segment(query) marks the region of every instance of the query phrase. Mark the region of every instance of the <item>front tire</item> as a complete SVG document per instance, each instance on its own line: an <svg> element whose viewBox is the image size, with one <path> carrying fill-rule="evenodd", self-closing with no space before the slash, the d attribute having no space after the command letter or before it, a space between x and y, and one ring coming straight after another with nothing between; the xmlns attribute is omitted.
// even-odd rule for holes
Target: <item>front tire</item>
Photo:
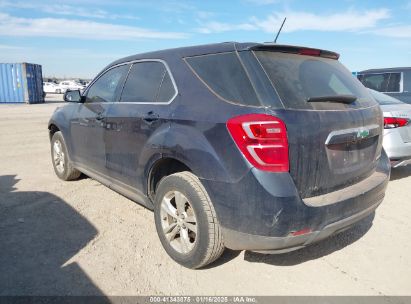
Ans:
<svg viewBox="0 0 411 304"><path fill-rule="evenodd" d="M54 133L52 137L51 144L51 154L54 171L59 178L65 181L73 180L78 178L81 174L81 172L74 168L70 162L68 156L68 154L65 142L61 132L59 131Z"/></svg>
<svg viewBox="0 0 411 304"><path fill-rule="evenodd" d="M190 172L179 172L166 177L161 180L156 190L154 214L155 218L156 229L163 247L170 257L180 264L188 268L200 268L214 261L220 257L224 250L224 245L220 226L212 203L205 189L198 178Z"/></svg>

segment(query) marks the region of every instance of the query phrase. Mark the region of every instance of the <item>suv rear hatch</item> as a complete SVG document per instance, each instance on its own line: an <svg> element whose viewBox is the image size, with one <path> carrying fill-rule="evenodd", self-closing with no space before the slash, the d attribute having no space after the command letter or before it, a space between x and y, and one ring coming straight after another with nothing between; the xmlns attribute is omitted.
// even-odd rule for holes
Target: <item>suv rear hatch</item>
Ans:
<svg viewBox="0 0 411 304"><path fill-rule="evenodd" d="M322 50L283 46L262 46L253 47L252 51L271 82L283 106L282 110L267 100L263 101L267 107L267 113L282 119L286 124L289 148L290 173L302 198L307 198L335 191L359 182L374 173L381 153L383 120L381 111L378 105L361 84L338 60L338 54Z"/></svg>
<svg viewBox="0 0 411 304"><path fill-rule="evenodd" d="M379 106L362 85L338 60L338 54L328 51L281 45L246 44L236 46L233 50L220 53L204 54L183 58L193 72L218 99L242 106L238 116L228 118L227 127L238 148L251 165L259 169L277 172L289 171L302 199L311 198L342 189L362 181L369 182L367 178L375 172L381 152L383 119ZM261 112L272 116L270 117L260 116ZM283 122L274 122L278 118Z"/></svg>

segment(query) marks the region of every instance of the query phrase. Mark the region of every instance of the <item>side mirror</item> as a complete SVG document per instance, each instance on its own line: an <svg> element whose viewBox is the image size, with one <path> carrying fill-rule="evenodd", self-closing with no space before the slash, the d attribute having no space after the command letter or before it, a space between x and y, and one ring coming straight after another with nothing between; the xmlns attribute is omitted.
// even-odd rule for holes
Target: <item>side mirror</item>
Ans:
<svg viewBox="0 0 411 304"><path fill-rule="evenodd" d="M81 95L80 90L67 90L64 95L64 101L68 102L79 103L83 102L84 100L83 96Z"/></svg>

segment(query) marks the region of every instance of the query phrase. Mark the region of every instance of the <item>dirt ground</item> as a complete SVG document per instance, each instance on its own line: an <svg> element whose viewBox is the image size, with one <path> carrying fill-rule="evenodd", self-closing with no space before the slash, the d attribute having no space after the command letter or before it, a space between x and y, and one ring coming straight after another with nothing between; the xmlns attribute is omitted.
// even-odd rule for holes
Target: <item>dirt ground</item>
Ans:
<svg viewBox="0 0 411 304"><path fill-rule="evenodd" d="M0 105L0 295L243 295L411 295L411 247L410 243L411 221L411 168L407 167L394 170L384 201L375 214L348 231L310 247L295 252L279 255L265 255L244 251L226 251L222 258L204 270L187 270L170 259L162 248L155 230L152 212L127 199L88 177L72 182L63 182L56 177L51 166L47 125L48 119L56 107L61 106L58 102L34 105ZM57 96L50 96L47 100L52 101Z"/></svg>

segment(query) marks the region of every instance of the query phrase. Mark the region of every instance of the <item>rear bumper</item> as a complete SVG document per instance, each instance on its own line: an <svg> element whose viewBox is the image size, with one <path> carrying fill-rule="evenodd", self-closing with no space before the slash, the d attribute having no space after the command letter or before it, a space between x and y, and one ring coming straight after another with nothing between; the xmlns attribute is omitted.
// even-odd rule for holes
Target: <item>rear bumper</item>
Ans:
<svg viewBox="0 0 411 304"><path fill-rule="evenodd" d="M325 226L322 230L313 232L298 236L278 237L267 237L247 234L223 228L224 237L230 242L228 244L231 249L246 250L250 250L262 253L280 254L300 249L307 246L339 233L348 229L362 219L374 212L382 201L382 198L379 202L356 214Z"/></svg>
<svg viewBox="0 0 411 304"><path fill-rule="evenodd" d="M390 173L390 165L386 154L382 153L379 165L373 175L368 178L369 182L358 183L362 187L351 186L353 191L344 191L344 189L324 195L317 201L312 199L317 205L309 205L300 198L292 179L288 173L269 173L254 169L236 183L225 183L202 180L214 204L218 218L222 227L224 240L226 247L236 250L247 250L270 253L280 253L298 249L337 233L348 228L374 211L383 200ZM307 233L295 236L294 232L307 231Z"/></svg>

